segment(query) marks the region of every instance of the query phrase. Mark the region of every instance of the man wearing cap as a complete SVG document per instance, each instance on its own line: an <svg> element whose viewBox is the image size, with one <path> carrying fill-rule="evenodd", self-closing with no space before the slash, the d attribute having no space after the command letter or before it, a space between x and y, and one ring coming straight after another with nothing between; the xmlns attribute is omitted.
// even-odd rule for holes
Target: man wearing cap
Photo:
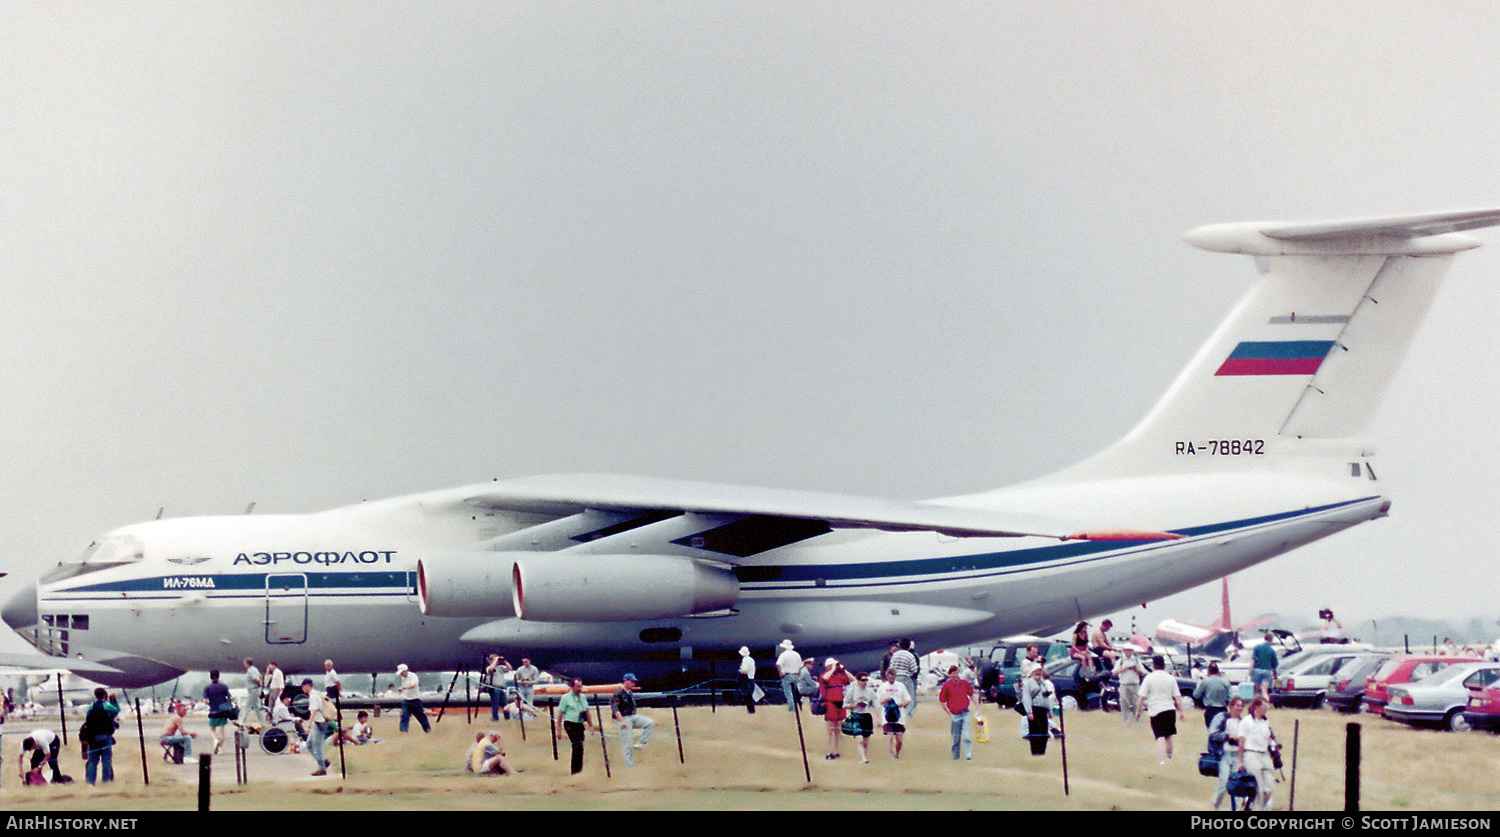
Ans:
<svg viewBox="0 0 1500 837"><path fill-rule="evenodd" d="M796 651L792 642L788 639L784 639L780 644L781 654L777 657L776 666L789 711L796 711L797 703L796 681L803 665L801 655Z"/></svg>
<svg viewBox="0 0 1500 837"><path fill-rule="evenodd" d="M755 714L755 686L754 679L756 671L756 666L751 656L751 652L748 646L742 646L739 650L741 660L738 671L738 678L740 689L745 701L748 714Z"/></svg>
<svg viewBox="0 0 1500 837"><path fill-rule="evenodd" d="M430 733L431 729L420 694L420 683L416 674L410 671L407 665L401 663L397 668L398 684L397 688L402 701L402 712L398 729L403 733L408 731L410 717L415 715L425 733Z"/></svg>
<svg viewBox="0 0 1500 837"><path fill-rule="evenodd" d="M613 694L611 700L612 719L619 726L621 737L621 747L626 768L633 768L634 761L633 750L637 748L643 748L649 741L654 729L654 720L638 714L633 693L637 687L636 674L626 673L622 679L622 684ZM634 729L643 729L639 742L632 742Z"/></svg>

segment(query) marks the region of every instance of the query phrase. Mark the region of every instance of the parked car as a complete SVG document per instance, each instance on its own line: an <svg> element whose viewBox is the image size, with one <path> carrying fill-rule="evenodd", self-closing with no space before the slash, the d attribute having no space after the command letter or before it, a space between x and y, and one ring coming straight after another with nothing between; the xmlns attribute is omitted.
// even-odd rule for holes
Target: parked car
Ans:
<svg viewBox="0 0 1500 837"><path fill-rule="evenodd" d="M1280 707L1288 706L1297 707L1322 708L1333 674L1344 664L1356 656L1356 652L1349 650L1331 650L1340 646L1320 646L1311 647L1285 660L1270 688L1270 696L1273 706Z"/></svg>
<svg viewBox="0 0 1500 837"><path fill-rule="evenodd" d="M1451 731L1466 731L1471 727L1465 716L1471 688L1480 689L1500 679L1500 663L1492 662L1455 663L1419 681L1389 687L1389 699L1383 713L1386 718L1411 724L1426 725L1438 725Z"/></svg>
<svg viewBox="0 0 1500 837"><path fill-rule="evenodd" d="M1326 694L1325 703L1332 708L1344 713L1359 713L1363 707L1363 699L1367 681L1393 654L1384 652L1359 653L1338 669L1331 678Z"/></svg>
<svg viewBox="0 0 1500 837"><path fill-rule="evenodd" d="M1036 645L1045 664L1061 659L1068 659L1068 645L1062 641L1044 640L1012 641L995 647L981 671L981 693L989 700L1003 706L1013 705L1018 700L1015 689L1020 677L1021 664L1030 645Z"/></svg>
<svg viewBox="0 0 1500 837"><path fill-rule="evenodd" d="M1482 687L1470 687L1469 694L1463 717L1472 729L1500 733L1500 681L1491 678L1491 682Z"/></svg>
<svg viewBox="0 0 1500 837"><path fill-rule="evenodd" d="M1258 638L1240 647L1233 648L1230 654L1218 662L1221 673L1232 684L1249 681L1254 646L1264 643L1264 638ZM1262 637L1269 636L1272 644L1276 649L1280 660L1285 660L1292 655L1302 651L1303 647L1292 632L1280 629L1261 630Z"/></svg>
<svg viewBox="0 0 1500 837"><path fill-rule="evenodd" d="M1391 686L1417 682L1456 663L1482 662L1476 658L1426 654L1428 655L1396 655L1385 662L1368 680L1363 698L1366 710L1380 715L1389 701L1389 690Z"/></svg>
<svg viewBox="0 0 1500 837"><path fill-rule="evenodd" d="M1098 677L1080 676L1081 663L1077 659L1065 658L1046 663L1045 667L1059 700L1065 710L1075 708L1086 709L1119 707L1118 692L1113 676L1107 672Z"/></svg>

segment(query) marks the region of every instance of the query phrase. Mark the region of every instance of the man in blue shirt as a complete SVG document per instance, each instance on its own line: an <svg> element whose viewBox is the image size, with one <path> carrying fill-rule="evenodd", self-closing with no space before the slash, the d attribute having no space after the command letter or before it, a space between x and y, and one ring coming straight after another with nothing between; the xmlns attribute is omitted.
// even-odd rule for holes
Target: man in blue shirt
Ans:
<svg viewBox="0 0 1500 837"><path fill-rule="evenodd" d="M228 687L220 681L220 673L216 669L210 671L210 684L204 689L204 700L208 707L208 722L214 742L212 753L217 754L223 746L226 727L238 714Z"/></svg>
<svg viewBox="0 0 1500 837"><path fill-rule="evenodd" d="M1264 642L1252 648L1252 659L1251 680L1255 687L1257 694L1268 699L1270 686L1275 677L1279 661L1277 653L1272 641L1272 636L1269 632L1264 635Z"/></svg>

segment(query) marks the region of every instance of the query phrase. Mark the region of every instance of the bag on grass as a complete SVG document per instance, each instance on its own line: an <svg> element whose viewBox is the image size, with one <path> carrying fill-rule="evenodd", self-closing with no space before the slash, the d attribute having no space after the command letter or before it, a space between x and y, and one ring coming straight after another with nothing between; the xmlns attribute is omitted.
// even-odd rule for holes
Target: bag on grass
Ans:
<svg viewBox="0 0 1500 837"><path fill-rule="evenodd" d="M1258 784L1254 775L1242 768L1237 770L1228 777L1226 788L1230 796L1237 798L1247 798L1254 797L1258 790Z"/></svg>

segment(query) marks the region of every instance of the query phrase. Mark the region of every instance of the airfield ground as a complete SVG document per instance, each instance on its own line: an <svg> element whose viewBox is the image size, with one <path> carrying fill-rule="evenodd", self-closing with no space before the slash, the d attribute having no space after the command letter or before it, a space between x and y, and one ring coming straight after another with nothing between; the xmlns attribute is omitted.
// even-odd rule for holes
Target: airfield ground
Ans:
<svg viewBox="0 0 1500 837"><path fill-rule="evenodd" d="M568 776L566 741L559 743L557 759L544 723L506 723L449 711L426 736L417 729L401 735L394 714L386 713L373 722L381 744L345 748L344 776L333 746L328 777L312 777L311 757L300 754L267 755L253 742L247 753L248 783L238 785L231 752L212 760L212 810L637 810L1208 810L1213 783L1196 773L1196 757L1205 744L1201 712L1187 713L1174 761L1159 767L1147 726L1122 724L1118 713L1072 712L1065 717L1067 772L1065 785L1062 742L1053 740L1045 757L1029 756L1015 712L985 705L989 741L976 743L972 762L950 759L947 719L930 696L920 705L900 761L891 759L879 732L871 740L870 763L860 765L852 739L842 739L842 759L824 760L826 733L820 719L802 713L806 770L794 717L782 706L762 706L755 715L727 706L679 708L654 707L643 710L657 721L655 735L632 771L624 768L612 738L608 743L608 770L598 736L588 737L584 774ZM1363 746L1361 808L1368 811L1484 811L1500 809L1500 736L1413 729L1369 715L1353 718L1324 710L1276 710L1271 721L1289 751L1286 780L1275 789L1274 810L1342 810L1344 802L1346 724L1359 721ZM74 733L61 762L76 784L34 788L20 787L16 767L24 721L5 723L0 808L12 811L192 811L198 807L199 764L167 765L155 740L164 718L147 715L144 768L135 717L125 713L115 761L115 784L87 787ZM477 732L500 728L516 776L479 778L461 770L461 757ZM206 751L206 720L189 719L200 735L194 752ZM1295 775L1289 767L1294 735L1297 750Z"/></svg>

